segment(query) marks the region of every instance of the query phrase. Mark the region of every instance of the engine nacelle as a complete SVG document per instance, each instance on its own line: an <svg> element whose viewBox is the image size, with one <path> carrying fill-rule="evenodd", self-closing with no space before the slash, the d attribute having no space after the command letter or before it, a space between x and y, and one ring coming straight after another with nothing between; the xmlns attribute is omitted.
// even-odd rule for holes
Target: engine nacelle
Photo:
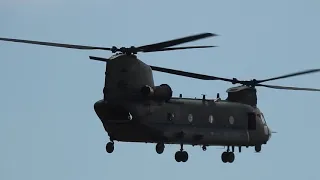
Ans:
<svg viewBox="0 0 320 180"><path fill-rule="evenodd" d="M160 101L169 101L171 99L173 92L170 86L166 84L162 84L159 86L151 87L147 85L142 87L141 90L142 95L147 98L149 98L153 100Z"/></svg>

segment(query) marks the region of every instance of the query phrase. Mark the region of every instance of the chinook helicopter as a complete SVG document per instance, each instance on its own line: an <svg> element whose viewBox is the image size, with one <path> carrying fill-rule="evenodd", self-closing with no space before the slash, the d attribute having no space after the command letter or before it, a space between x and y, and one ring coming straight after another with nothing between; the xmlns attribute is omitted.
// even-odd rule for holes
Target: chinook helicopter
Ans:
<svg viewBox="0 0 320 180"><path fill-rule="evenodd" d="M262 80L241 81L235 78L231 79L212 76L147 65L135 55L139 52L152 52L199 48L207 48L216 46L203 46L171 47L184 43L214 36L217 34L207 33L203 33L195 35L139 47L121 48L113 47L109 48L66 44L25 40L20 39L0 38L0 40L5 41L25 43L59 47L87 50L108 50L116 54L108 58L90 56L89 59L106 62L104 94L103 99L98 101L94 105L94 109L110 139L106 146L106 151L111 154L115 148L115 141L149 143L156 143L156 153L163 154L166 144L175 144L180 145L180 149L175 154L175 161L180 162L186 162L190 155L183 149L184 145L201 146L204 151L210 146L223 146L228 148L222 153L221 160L225 163L232 163L235 159L235 146L241 152L241 147L254 147L256 152L260 152L263 146L270 140L272 132L268 126L263 114L257 106L256 86L260 86L277 89L320 91L320 89L289 87L260 84L268 81L286 78L320 71L320 69L314 69ZM242 85L227 90L228 97L223 101L217 93L217 99L206 99L205 95L201 99L194 98L176 97L172 97L173 91L168 84L155 85L152 71L156 71L205 80L220 80Z"/></svg>

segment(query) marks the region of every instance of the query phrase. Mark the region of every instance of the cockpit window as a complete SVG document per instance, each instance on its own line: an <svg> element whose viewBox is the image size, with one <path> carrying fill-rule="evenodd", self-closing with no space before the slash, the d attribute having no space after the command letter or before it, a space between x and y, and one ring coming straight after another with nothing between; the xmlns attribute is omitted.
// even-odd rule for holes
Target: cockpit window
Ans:
<svg viewBox="0 0 320 180"><path fill-rule="evenodd" d="M260 112L256 114L258 119L261 119L262 123L265 124L266 124L266 122L262 113Z"/></svg>
<svg viewBox="0 0 320 180"><path fill-rule="evenodd" d="M263 114L261 112L261 119L264 124L266 124L266 122Z"/></svg>

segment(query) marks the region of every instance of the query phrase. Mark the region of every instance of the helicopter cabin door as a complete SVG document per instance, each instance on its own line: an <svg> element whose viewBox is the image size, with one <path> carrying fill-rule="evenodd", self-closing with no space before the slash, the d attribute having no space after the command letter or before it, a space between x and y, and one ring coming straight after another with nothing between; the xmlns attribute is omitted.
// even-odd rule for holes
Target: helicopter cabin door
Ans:
<svg viewBox="0 0 320 180"><path fill-rule="evenodd" d="M256 117L255 113L248 113L248 130L256 130Z"/></svg>

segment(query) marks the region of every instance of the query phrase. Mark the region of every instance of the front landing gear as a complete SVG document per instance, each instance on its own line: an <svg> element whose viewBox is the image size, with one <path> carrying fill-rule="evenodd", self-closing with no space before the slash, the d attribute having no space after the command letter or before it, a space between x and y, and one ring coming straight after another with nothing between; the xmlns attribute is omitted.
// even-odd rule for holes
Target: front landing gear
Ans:
<svg viewBox="0 0 320 180"><path fill-rule="evenodd" d="M114 150L114 142L108 142L106 145L106 149L107 153L112 153Z"/></svg>
<svg viewBox="0 0 320 180"><path fill-rule="evenodd" d="M183 144L181 144L181 147L179 152L178 150L175 154L175 160L178 162L187 162L188 158L188 154L187 152L183 150Z"/></svg>
<svg viewBox="0 0 320 180"><path fill-rule="evenodd" d="M164 151L165 146L164 143L157 143L156 147L156 151L158 154L162 154Z"/></svg>
<svg viewBox="0 0 320 180"><path fill-rule="evenodd" d="M262 146L260 145L256 145L255 148L255 152L257 152L257 153L261 152Z"/></svg>

